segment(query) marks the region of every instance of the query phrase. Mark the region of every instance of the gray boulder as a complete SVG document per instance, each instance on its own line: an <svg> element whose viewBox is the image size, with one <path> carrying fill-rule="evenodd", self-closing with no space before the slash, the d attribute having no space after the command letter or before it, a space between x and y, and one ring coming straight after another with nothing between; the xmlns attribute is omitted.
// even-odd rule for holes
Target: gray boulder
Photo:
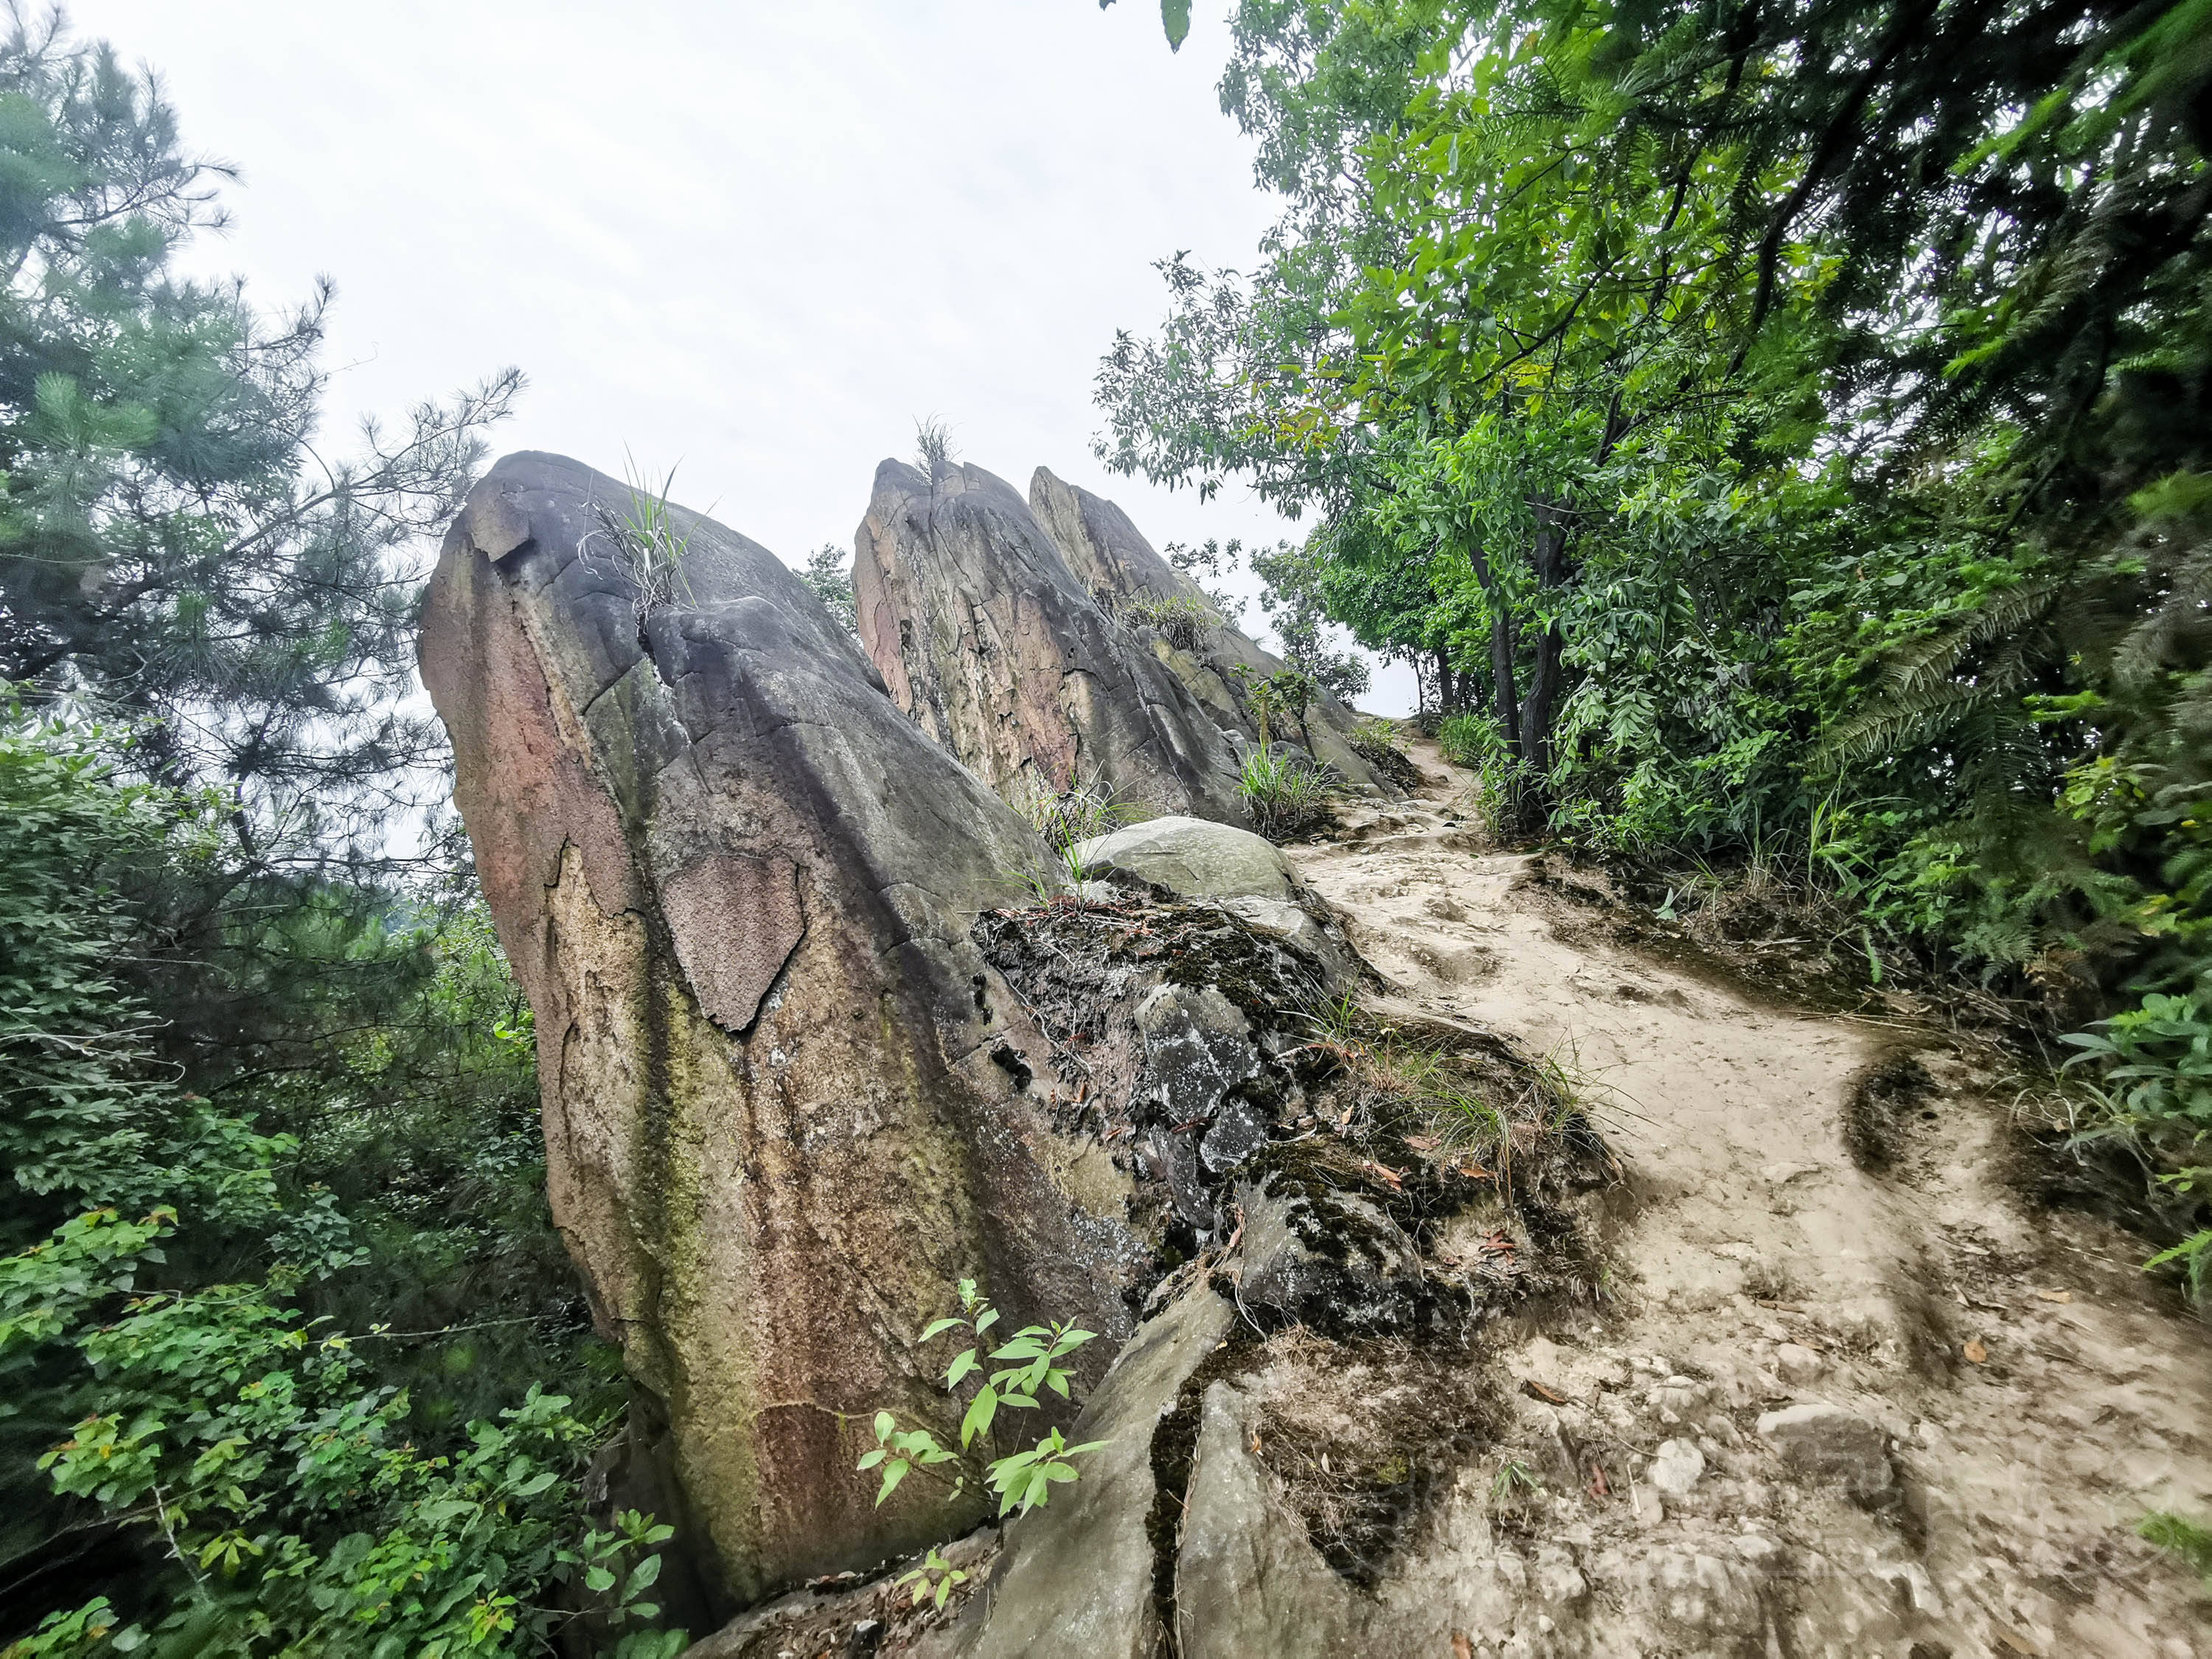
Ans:
<svg viewBox="0 0 2212 1659"><path fill-rule="evenodd" d="M1182 1297L1143 1327L1125 1347L1070 1437L1078 1443L1103 1439L1106 1446L1086 1462L1080 1480L1058 1489L1050 1504L1012 1522L989 1596L975 1602L959 1650L966 1659L1015 1659L1028 1654L1072 1652L1091 1659L1152 1659L1160 1650L1161 1626L1155 1578L1158 1548L1149 1529L1159 1501L1155 1443L1193 1374L1226 1336L1234 1316L1229 1304L1203 1288Z"/></svg>
<svg viewBox="0 0 2212 1659"><path fill-rule="evenodd" d="M1077 844L1073 854L1096 877L1122 873L1162 886L1184 897L1228 900L1255 898L1280 902L1291 900L1295 872L1283 852L1263 837L1245 830L1184 816L1155 817Z"/></svg>
<svg viewBox="0 0 2212 1659"><path fill-rule="evenodd" d="M690 544L672 593L642 594L621 524L629 500L622 484L562 457L526 453L506 458L473 489L447 538L422 617L422 672L456 754L457 795L500 939L535 1012L551 1209L586 1282L599 1329L620 1344L641 1404L632 1449L667 1489L653 1504L678 1525L717 1611L810 1576L870 1565L957 1532L975 1514L919 1492L876 1509L848 1425L884 1407L951 1432L917 1335L963 1276L985 1279L1012 1321L1071 1316L1115 1339L1131 1326L1120 1294L1137 1249L1112 1180L1060 1184L1078 1159L1022 1090L1045 1047L969 936L978 912L1011 902L1046 849L1002 801L893 706L878 676L809 589L767 550L708 519L676 508ZM635 1478L608 1471L609 1490L638 1491Z"/></svg>
<svg viewBox="0 0 2212 1659"><path fill-rule="evenodd" d="M1152 809L1242 823L1249 817L1237 791L1237 762L1218 724L1179 678L1129 630L1103 611L1019 495L1003 481L972 465L942 465L931 478L894 459L878 467L868 512L857 534L854 577L860 637L899 708L1003 795L1100 787Z"/></svg>

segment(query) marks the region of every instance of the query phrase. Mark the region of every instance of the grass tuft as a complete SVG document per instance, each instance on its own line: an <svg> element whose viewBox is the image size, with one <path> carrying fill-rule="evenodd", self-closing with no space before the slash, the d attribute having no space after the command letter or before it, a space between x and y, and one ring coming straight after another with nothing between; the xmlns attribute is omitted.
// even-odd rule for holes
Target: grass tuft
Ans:
<svg viewBox="0 0 2212 1659"><path fill-rule="evenodd" d="M597 508L602 524L634 580L635 612L641 629L649 615L672 604L690 602L690 590L684 570L691 531L678 527L670 497L676 470L672 465L656 489L632 459L626 459L625 474L629 503L628 511L618 517L603 506Z"/></svg>
<svg viewBox="0 0 2212 1659"><path fill-rule="evenodd" d="M2136 1531L2145 1540L2178 1557L2204 1580L2209 1589L2212 1588L2212 1528L2172 1511L2153 1511L2138 1522Z"/></svg>
<svg viewBox="0 0 2212 1659"><path fill-rule="evenodd" d="M1122 599L1115 611L1121 618L1155 629L1176 648L1194 652L1211 641L1218 621L1206 605L1193 598L1178 596L1163 597L1146 593Z"/></svg>
<svg viewBox="0 0 2212 1659"><path fill-rule="evenodd" d="M1009 803L1054 850L1064 854L1077 843L1105 834L1147 815L1148 810L1100 776L1063 793L1056 792L1033 774L1024 772L1012 790Z"/></svg>
<svg viewBox="0 0 2212 1659"><path fill-rule="evenodd" d="M1325 830L1335 822L1329 801L1335 790L1322 771L1308 763L1256 748L1247 756L1241 770L1237 793L1247 802L1259 833L1278 842Z"/></svg>

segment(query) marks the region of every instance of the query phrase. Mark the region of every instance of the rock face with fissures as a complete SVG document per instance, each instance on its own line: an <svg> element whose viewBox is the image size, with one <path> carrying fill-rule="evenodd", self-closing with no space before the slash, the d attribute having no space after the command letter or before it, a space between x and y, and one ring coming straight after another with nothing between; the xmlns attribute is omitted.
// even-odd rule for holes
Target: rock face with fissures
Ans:
<svg viewBox="0 0 2212 1659"><path fill-rule="evenodd" d="M1239 759L1226 732L1180 678L1133 631L1107 615L1020 495L1001 479L972 465L940 464L931 477L894 459L878 466L869 509L857 535L854 578L860 637L899 707L988 783L1008 796L1105 786L1127 802L1243 825L1249 817L1237 792Z"/></svg>
<svg viewBox="0 0 2212 1659"><path fill-rule="evenodd" d="M1170 599L1212 607L1198 585L1160 555L1117 504L1039 467L1032 476L1028 502L1077 577L1109 607L1127 612L1130 600ZM1287 665L1226 621L1220 618L1188 646L1180 646L1152 629L1141 629L1156 655L1169 666L1218 723L1246 739L1257 740L1257 724L1236 670L1261 679L1281 672ZM1289 730L1273 732L1274 738L1296 737L1319 760L1357 787L1395 798L1398 789L1351 745L1358 717L1339 700L1324 693Z"/></svg>
<svg viewBox="0 0 2212 1659"><path fill-rule="evenodd" d="M455 747L458 796L498 933L535 1012L553 1213L638 1389L637 1455L658 1469L713 1608L726 1609L805 1577L863 1565L959 1532L969 1519L925 1490L874 1508L872 1480L854 1468L878 1408L951 1431L917 1337L963 1277L983 1279L1014 1324L1047 1312L1117 1336L1130 1322L1118 1294L1134 1257L1111 1164L1056 1135L1021 1092L1040 1041L968 935L978 913L1013 898L1050 854L1006 805L895 707L875 672L811 592L767 550L706 518L673 510L688 544L667 602L640 606L623 486L569 459L529 453L504 459L471 493L447 539L422 618L422 671Z"/></svg>

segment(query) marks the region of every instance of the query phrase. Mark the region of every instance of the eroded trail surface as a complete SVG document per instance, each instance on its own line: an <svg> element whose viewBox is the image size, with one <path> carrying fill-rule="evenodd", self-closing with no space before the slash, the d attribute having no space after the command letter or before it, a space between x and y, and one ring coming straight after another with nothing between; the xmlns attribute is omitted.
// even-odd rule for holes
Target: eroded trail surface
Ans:
<svg viewBox="0 0 2212 1659"><path fill-rule="evenodd" d="M1508 1452L1541 1486L1462 1491L1386 1599L1442 1598L1461 1653L2212 1656L2205 1604L2194 1577L2132 1535L2147 1510L2212 1508L2212 1340L2136 1272L2142 1244L2085 1216L2039 1211L2007 1186L2008 1126L1970 1054L1937 1032L1758 1006L1716 976L1692 975L1613 945L1515 855L1485 853L1463 816L1467 781L1427 749L1418 755L1430 785L1407 805L1353 813L1340 839L1294 852L1303 878L1343 912L1356 945L1407 999L1515 1035L1574 1073L1629 1171L1613 1209L1607 1294L1589 1314L1531 1322L1504 1358L1518 1392Z"/></svg>

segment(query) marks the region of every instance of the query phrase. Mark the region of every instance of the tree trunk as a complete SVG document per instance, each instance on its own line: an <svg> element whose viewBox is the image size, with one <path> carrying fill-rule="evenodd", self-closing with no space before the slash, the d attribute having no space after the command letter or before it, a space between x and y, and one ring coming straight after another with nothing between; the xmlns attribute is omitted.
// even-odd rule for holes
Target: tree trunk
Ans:
<svg viewBox="0 0 2212 1659"><path fill-rule="evenodd" d="M1552 726L1556 712L1562 678L1563 636L1556 624L1548 627L1539 641L1527 699L1522 707L1522 757L1531 772L1540 777L1548 773L1553 758ZM1565 526L1549 504L1538 504L1536 510L1538 530L1532 549L1532 561L1540 590L1564 587L1567 574L1567 535Z"/></svg>

